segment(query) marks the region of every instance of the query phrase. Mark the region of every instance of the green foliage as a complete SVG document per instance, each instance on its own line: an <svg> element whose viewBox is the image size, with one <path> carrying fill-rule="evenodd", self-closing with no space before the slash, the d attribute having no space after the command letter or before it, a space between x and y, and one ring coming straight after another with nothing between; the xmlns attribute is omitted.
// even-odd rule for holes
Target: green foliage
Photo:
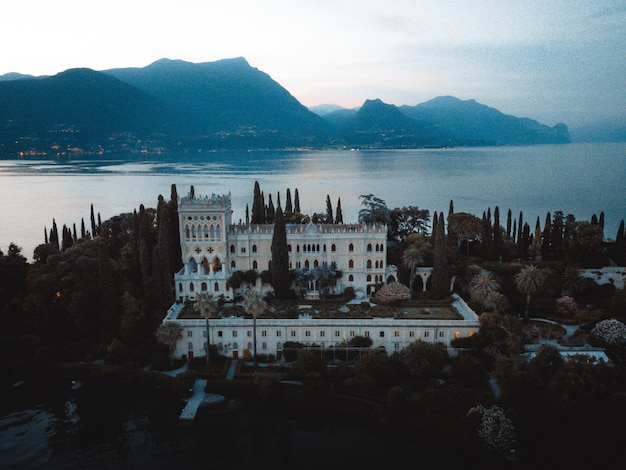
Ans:
<svg viewBox="0 0 626 470"><path fill-rule="evenodd" d="M299 349L297 353L297 358L292 371L299 376L302 377L309 375L313 373L322 375L326 375L326 365L319 352L308 349Z"/></svg>
<svg viewBox="0 0 626 470"><path fill-rule="evenodd" d="M282 210L280 207L276 210L271 250L272 254L272 259L270 268L272 283L276 297L279 299L284 299L288 298L291 290L291 278L289 268L289 255L287 245L287 239L285 222Z"/></svg>
<svg viewBox="0 0 626 470"><path fill-rule="evenodd" d="M446 363L449 362L449 356L447 351L443 345L439 343L428 343L418 339L399 352L400 360L413 376L422 376L439 372Z"/></svg>

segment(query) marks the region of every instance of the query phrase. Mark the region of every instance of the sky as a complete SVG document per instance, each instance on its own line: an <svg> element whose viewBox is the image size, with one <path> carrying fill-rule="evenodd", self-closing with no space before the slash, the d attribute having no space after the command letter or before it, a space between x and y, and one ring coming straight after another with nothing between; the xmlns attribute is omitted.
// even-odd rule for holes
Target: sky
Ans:
<svg viewBox="0 0 626 470"><path fill-rule="evenodd" d="M162 58L177 59L198 63L243 56L252 66L268 74L304 105L336 104L348 108L360 107L366 99L378 99L394 105L415 105L445 94L477 101L511 115L531 118L549 126L562 122L573 128L606 119L626 118L626 0L520 0L515 2L474 0L175 0L6 0L0 10L0 75L13 72L35 75L52 75L77 66L101 70L122 67L142 67Z"/></svg>

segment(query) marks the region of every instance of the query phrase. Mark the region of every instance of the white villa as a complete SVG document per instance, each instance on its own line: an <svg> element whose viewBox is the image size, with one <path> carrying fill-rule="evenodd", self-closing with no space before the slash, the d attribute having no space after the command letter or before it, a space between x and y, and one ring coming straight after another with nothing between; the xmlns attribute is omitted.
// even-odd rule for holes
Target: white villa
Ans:
<svg viewBox="0 0 626 470"><path fill-rule="evenodd" d="M178 341L174 357L206 356L207 336L211 345L216 345L220 353L236 359L253 350L253 320L241 317L211 319L209 329L204 319L178 318L186 303L195 300L197 293L204 292L229 300L235 299L235 292L227 286L227 280L236 270L261 272L270 268L273 225L232 225L230 195L197 197L193 192L179 199L178 208L183 267L174 277L177 301L168 311L163 323L174 323L182 328L182 339ZM455 295L451 306L460 314L458 319L426 320L395 318L343 318L339 311L336 318L316 319L309 313L319 293L318 282L311 280L303 287L306 299L298 318L260 318L256 321L258 354L281 356L285 342L294 342L323 348L332 348L356 336L372 338L372 348L384 348L389 354L402 349L417 339L449 345L453 338L470 336L479 330L478 317L461 298ZM308 271L328 266L343 273L330 292L338 295L351 286L366 302L377 286L396 280L396 268L386 264L387 227L383 225L349 224L290 224L286 226L290 269ZM267 291L272 289L258 278L254 288ZM425 286L431 270L426 269L419 272Z"/></svg>

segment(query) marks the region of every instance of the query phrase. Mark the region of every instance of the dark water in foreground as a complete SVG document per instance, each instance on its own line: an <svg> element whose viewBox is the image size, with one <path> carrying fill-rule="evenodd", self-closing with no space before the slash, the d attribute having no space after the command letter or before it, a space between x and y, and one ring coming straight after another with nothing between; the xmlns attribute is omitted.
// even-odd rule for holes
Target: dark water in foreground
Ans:
<svg viewBox="0 0 626 470"><path fill-rule="evenodd" d="M389 437L370 429L332 421L332 417L322 420L297 419L284 413L248 406L232 411L202 408L191 427L177 427L178 417L184 403L156 392L138 393L131 390L92 390L87 385L72 391L70 379L56 379L38 383L27 383L18 388L3 391L4 398L0 410L0 468L90 469L129 468L172 469L219 468L235 469L320 468L388 468L417 458L422 465L435 465L439 468L458 468L462 460L449 449L433 448L431 444Z"/></svg>

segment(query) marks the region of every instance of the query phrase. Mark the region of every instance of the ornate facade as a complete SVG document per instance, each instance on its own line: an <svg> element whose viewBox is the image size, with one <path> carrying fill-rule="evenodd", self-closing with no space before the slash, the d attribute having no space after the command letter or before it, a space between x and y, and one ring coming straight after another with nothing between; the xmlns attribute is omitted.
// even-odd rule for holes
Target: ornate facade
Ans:
<svg viewBox="0 0 626 470"><path fill-rule="evenodd" d="M226 284L233 272L253 270L259 273L270 269L273 225L240 224L234 225L231 220L231 195L215 195L198 197L191 191L186 197L179 198L178 211L183 268L174 276L177 301L194 300L197 292L207 292L216 297L233 298L235 293ZM386 247L387 227L383 225L345 224L310 224L290 224L286 226L290 268L304 272L310 272L318 268L328 267L341 272L341 276L331 288L332 293L340 293L349 286L369 294L375 290L375 286L386 283L389 276L394 274L393 268L386 269ZM312 295L316 295L320 287L314 279L298 287ZM271 288L259 279L256 288L267 290Z"/></svg>

